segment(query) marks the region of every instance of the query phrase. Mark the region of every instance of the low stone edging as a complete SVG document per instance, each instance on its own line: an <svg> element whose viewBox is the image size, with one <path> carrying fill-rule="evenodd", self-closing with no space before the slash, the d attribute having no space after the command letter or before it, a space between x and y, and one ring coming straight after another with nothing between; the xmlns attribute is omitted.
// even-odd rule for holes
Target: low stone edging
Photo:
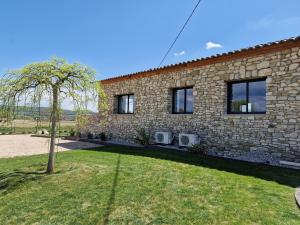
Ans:
<svg viewBox="0 0 300 225"><path fill-rule="evenodd" d="M298 206L300 209L300 187L298 187L297 189L296 187L295 194L295 199Z"/></svg>
<svg viewBox="0 0 300 225"><path fill-rule="evenodd" d="M50 138L50 135L43 135L33 134L29 136L33 137L37 137L46 138ZM77 139L65 138L68 136L57 136L54 138L62 138L68 140L75 140Z"/></svg>
<svg viewBox="0 0 300 225"><path fill-rule="evenodd" d="M175 147L168 145L154 145L144 146L136 144L122 143L115 142L109 141L102 141L99 139L93 139L70 137L65 137L66 140L76 139L77 141L88 142L96 144L100 144L106 146L119 146L134 147L153 150L167 150L183 152L188 152L187 148L183 148ZM280 164L270 164L262 162L251 161L225 156L208 153L207 155L211 157L221 158L225 159L251 163L256 164L266 165L274 167L285 168L299 170L300 168L288 165Z"/></svg>

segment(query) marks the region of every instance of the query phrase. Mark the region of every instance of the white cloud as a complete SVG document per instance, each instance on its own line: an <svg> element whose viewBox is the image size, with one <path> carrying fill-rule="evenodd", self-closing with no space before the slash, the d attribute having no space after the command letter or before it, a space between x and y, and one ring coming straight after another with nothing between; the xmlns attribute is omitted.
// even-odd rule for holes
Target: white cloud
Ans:
<svg viewBox="0 0 300 225"><path fill-rule="evenodd" d="M178 57L184 55L185 55L185 51L180 51L182 52L174 53L174 56Z"/></svg>
<svg viewBox="0 0 300 225"><path fill-rule="evenodd" d="M214 43L210 41L211 42L207 42L206 45L206 49L209 50L215 48L220 48L224 47L220 44L216 43Z"/></svg>

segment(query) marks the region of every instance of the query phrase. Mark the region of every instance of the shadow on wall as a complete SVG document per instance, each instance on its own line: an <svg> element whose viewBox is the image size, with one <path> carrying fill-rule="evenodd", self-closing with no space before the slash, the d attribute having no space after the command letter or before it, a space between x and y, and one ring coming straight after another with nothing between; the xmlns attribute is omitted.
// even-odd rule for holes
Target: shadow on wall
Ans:
<svg viewBox="0 0 300 225"><path fill-rule="evenodd" d="M278 167L256 163L247 162L224 158L208 156L199 155L188 152L183 152L165 149L161 150L151 149L147 149L135 147L123 147L108 146L99 148L91 149L86 149L91 151L108 152L127 155L135 155L154 158L168 160L176 162L184 163L196 166L206 167L207 168L220 170L241 175L250 176L258 178L269 181L277 182L277 183L295 188L295 187L300 186L300 170Z"/></svg>

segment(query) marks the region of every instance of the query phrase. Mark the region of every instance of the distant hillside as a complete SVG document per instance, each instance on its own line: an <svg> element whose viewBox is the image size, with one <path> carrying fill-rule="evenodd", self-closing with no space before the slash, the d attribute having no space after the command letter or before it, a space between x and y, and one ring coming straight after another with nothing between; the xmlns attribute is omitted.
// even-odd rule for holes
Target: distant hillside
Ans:
<svg viewBox="0 0 300 225"><path fill-rule="evenodd" d="M35 119L40 117L42 121L48 121L50 117L51 113L51 108L47 107L40 107L40 111L38 107L31 107L23 106L19 106L16 110L16 115L17 119ZM76 118L76 112L72 110L70 110L62 109L61 120L72 121L74 121ZM91 114L95 114L95 112L89 111L86 113Z"/></svg>

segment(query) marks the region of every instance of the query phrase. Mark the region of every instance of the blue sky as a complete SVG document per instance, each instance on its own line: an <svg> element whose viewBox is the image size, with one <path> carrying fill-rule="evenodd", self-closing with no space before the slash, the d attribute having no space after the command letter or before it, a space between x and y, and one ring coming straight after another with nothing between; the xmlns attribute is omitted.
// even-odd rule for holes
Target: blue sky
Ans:
<svg viewBox="0 0 300 225"><path fill-rule="evenodd" d="M0 73L4 73L8 69L19 68L30 62L46 60L54 56L66 58L70 62L78 61L94 68L97 72L97 78L101 79L156 67L198 0L128 0L124 1L110 0L53 0L49 1L33 0L1 0L0 11ZM169 64L215 54L253 45L300 35L300 0L253 0L249 1L233 0L203 0L187 27L169 55L164 64ZM208 41L211 48L206 49Z"/></svg>

